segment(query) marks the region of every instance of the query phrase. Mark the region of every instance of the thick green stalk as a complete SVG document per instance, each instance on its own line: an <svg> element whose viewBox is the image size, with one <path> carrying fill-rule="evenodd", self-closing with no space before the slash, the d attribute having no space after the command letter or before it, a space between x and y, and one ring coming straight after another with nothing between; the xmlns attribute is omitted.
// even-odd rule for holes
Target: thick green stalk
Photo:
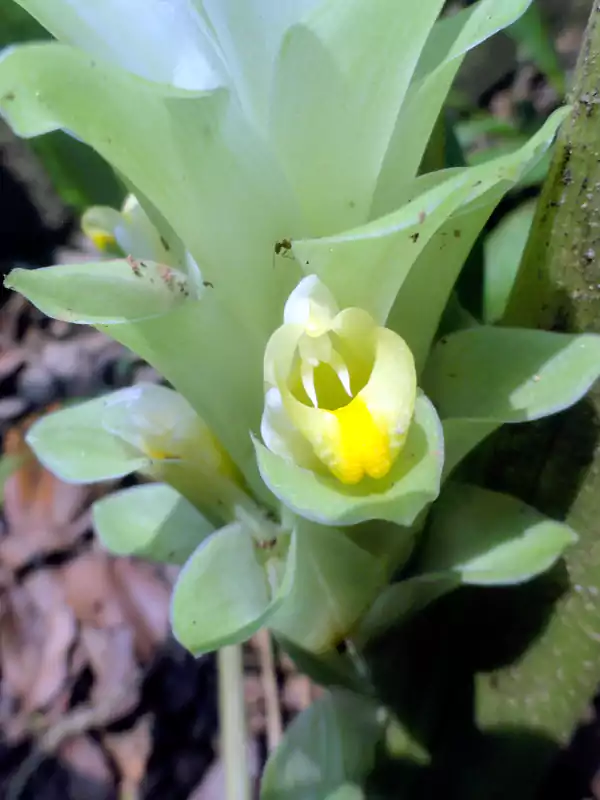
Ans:
<svg viewBox="0 0 600 800"><path fill-rule="evenodd" d="M252 795L251 791L247 751L248 745L243 678L242 649L236 645L222 648L218 653L219 681L219 706L221 737L221 752L224 766L226 790L225 795L226 800L251 800Z"/></svg>
<svg viewBox="0 0 600 800"><path fill-rule="evenodd" d="M484 729L515 726L560 743L567 741L596 689L600 675L600 393L598 387L574 409L545 423L504 431L495 444L488 471L494 483L519 494L550 515L564 518L580 533L580 543L567 554L567 588L542 632L512 665L480 679L478 690L478 720ZM503 324L565 331L600 332L600 4L594 2L571 93L572 114L562 128L519 275ZM527 765L533 785L546 767L553 748L542 749ZM525 603L521 614L529 613Z"/></svg>

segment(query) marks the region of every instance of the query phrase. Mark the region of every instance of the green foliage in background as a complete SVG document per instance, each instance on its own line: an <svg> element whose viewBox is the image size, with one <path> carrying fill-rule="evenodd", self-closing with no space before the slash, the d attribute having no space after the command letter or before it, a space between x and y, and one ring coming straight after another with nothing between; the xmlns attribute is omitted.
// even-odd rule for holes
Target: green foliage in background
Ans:
<svg viewBox="0 0 600 800"><path fill-rule="evenodd" d="M87 146L62 131L55 131L39 138L32 142L32 148L41 161L51 180L53 185L66 205L80 212L92 203L119 204L124 196L124 188L106 162ZM0 10L0 50L25 41L44 41L51 38L49 32L29 14L13 2L4 2Z"/></svg>

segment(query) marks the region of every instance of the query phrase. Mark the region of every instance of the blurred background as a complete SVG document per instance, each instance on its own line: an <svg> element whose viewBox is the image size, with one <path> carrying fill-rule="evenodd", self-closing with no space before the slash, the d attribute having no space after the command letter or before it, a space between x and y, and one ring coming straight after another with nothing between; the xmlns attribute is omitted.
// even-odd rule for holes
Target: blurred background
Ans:
<svg viewBox="0 0 600 800"><path fill-rule="evenodd" d="M172 799L217 800L225 795L218 753L215 663L211 656L196 661L168 637L168 599L175 572L133 559L115 559L94 543L89 514L90 502L115 486L66 486L43 469L27 450L23 437L31 420L62 404L158 376L146 365L96 331L46 319L23 299L0 288L0 796L12 800ZM592 0L539 0L521 21L469 55L452 95L447 114L456 135L446 143L449 163L477 163L521 145L565 98ZM79 228L80 214L91 204L121 205L125 189L100 158L65 133L52 133L29 143L17 139L0 119L0 274L16 266L32 268L99 257ZM286 722L319 693L284 657L273 663L267 639L259 635L246 648L246 691L252 737L251 763L256 776ZM480 311L482 282L518 263L548 161L544 162L506 199L491 220L462 281L461 298L475 315ZM546 798L600 798L600 727L592 701L590 709L548 783ZM48 35L18 7L4 0L0 12L0 47ZM448 11L462 7L451 1Z"/></svg>

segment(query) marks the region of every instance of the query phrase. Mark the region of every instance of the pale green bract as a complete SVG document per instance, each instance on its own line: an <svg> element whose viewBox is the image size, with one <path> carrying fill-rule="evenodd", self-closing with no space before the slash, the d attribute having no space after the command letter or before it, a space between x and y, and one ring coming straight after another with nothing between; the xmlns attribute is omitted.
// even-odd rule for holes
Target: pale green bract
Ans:
<svg viewBox="0 0 600 800"><path fill-rule="evenodd" d="M600 338L498 329L479 325L437 339L437 330L466 257L498 201L544 156L568 110L558 110L523 148L478 166L419 176L419 164L454 77L468 50L521 16L531 0L481 0L468 10L437 22L443 0L421 0L406 11L394 0L19 0L59 41L8 49L0 60L0 111L19 135L29 137L62 128L89 144L117 170L133 193L122 210L101 208L88 211L83 227L112 259L11 273L5 282L55 318L96 326L139 354L159 371L174 389L138 387L47 416L34 426L28 439L42 461L68 481L105 480L138 471L160 482L128 490L99 502L93 514L103 543L115 551L184 564L172 601L174 635L195 654L243 640L265 624L307 662L332 664L335 646L350 636L365 642L399 619L462 583L499 584L525 581L554 562L575 537L569 529L516 507L511 499L456 484L443 488L444 479L470 449L500 424L538 418L564 408L581 397L600 374ZM351 796L370 760L354 762L352 731L347 731L347 749L327 774L315 775L313 796ZM285 749L267 770L266 797L293 796L295 779L286 764L310 719L295 728ZM362 394L368 399L356 416L383 453L365 477L353 461L362 443L342 437L356 434L344 410ZM433 504L425 553L407 582L385 586L411 554ZM341 695L313 712L335 727L358 701ZM288 402L287 426L278 427L273 405L265 422L265 382ZM329 450L310 420L316 418L351 467L328 474ZM314 308L283 317L291 294ZM334 308L326 328L318 328L320 296ZM376 712L367 704L362 712L372 727L374 743L381 733ZM508 290L503 280L500 298L485 301L499 309ZM304 278L314 294L297 293ZM274 334L278 349L264 353Z"/></svg>

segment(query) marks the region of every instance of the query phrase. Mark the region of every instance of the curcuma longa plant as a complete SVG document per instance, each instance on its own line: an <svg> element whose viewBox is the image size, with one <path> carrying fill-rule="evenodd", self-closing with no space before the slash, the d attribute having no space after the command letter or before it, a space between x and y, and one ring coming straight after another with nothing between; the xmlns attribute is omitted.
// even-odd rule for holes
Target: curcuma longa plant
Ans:
<svg viewBox="0 0 600 800"><path fill-rule="evenodd" d="M84 216L84 229L108 255L100 262L11 271L6 283L52 317L102 329L153 365L173 388L143 384L51 414L34 425L28 439L41 461L66 481L102 481L137 471L151 480L97 502L93 513L99 536L111 550L182 565L171 603L174 635L195 655L243 641L265 625L304 665L357 687L361 650L389 627L459 585L499 586L521 583L548 569L576 539L574 531L510 497L459 481L454 470L473 448L502 424L536 420L579 401L600 373L600 338L494 326L475 320L461 310L453 289L466 258L495 206L547 150L567 110L558 110L523 148L479 166L420 173L423 155L453 80L468 50L521 16L530 0L484 0L448 18L439 18L444 0L421 0L407 10L390 0L19 0L59 41L7 49L0 60L0 109L15 131L25 138L62 128L93 147L119 172L132 193L121 210L95 207ZM377 741L389 720L357 695L331 694L310 712L342 727L354 720ZM367 748L335 770L329 763L300 797L323 797L367 771ZM264 797L276 797L292 787L285 742L266 771ZM291 729L308 734L314 718Z"/></svg>

